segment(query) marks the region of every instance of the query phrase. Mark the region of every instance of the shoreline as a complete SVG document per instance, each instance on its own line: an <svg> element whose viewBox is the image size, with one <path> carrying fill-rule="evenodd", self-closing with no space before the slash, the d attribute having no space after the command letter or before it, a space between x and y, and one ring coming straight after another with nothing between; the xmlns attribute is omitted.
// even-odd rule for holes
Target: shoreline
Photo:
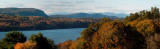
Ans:
<svg viewBox="0 0 160 49"><path fill-rule="evenodd" d="M11 30L14 31L34 31L45 30L54 30L50 29L35 29L37 30L31 29L33 30ZM72 29L77 28L75 27L71 28L54 28L54 29L55 30L60 29ZM86 28L88 27L76 27L78 28ZM9 31L0 31L1 32L11 32Z"/></svg>

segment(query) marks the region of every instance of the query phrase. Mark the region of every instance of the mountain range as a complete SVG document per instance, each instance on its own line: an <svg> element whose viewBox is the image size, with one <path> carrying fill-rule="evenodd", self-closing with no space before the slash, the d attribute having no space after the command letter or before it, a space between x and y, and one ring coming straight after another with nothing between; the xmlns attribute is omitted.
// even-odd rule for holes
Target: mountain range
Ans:
<svg viewBox="0 0 160 49"><path fill-rule="evenodd" d="M53 17L68 17L73 18L86 17L108 17L113 18L117 17L121 18L125 18L128 14L123 13L119 13L107 12L99 13L91 12L85 13L81 12L79 13L67 12L63 12L61 13L57 13L47 14Z"/></svg>
<svg viewBox="0 0 160 49"><path fill-rule="evenodd" d="M48 14L46 14L41 10L33 8L0 8L0 14L14 15L23 16L39 16L48 17L48 15L52 17L60 17L73 18L78 18L91 17L100 18L104 17L117 18L115 17L123 18L129 14L120 13L106 12L100 13L90 12L86 13L80 12L81 13L68 12L54 13L46 15Z"/></svg>
<svg viewBox="0 0 160 49"><path fill-rule="evenodd" d="M89 14L87 13L76 13L74 14L62 15L49 15L52 17L60 17L73 18L79 18L90 17L99 18L106 17L115 18L117 16L112 16L104 15L100 13Z"/></svg>
<svg viewBox="0 0 160 49"><path fill-rule="evenodd" d="M100 14L111 16L116 16L122 18L124 18L129 15L124 13L118 13L108 12L104 12Z"/></svg>

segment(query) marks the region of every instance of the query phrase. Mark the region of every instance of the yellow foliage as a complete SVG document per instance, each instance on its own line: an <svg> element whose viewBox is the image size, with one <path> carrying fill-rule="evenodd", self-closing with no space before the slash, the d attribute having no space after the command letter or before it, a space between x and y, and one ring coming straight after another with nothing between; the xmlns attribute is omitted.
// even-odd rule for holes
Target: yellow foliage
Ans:
<svg viewBox="0 0 160 49"><path fill-rule="evenodd" d="M156 33L156 26L157 26L155 22L152 20L147 20L139 21L139 22L137 20L127 23L127 27L129 24L132 28L133 27L140 33L144 36L149 36L155 33Z"/></svg>
<svg viewBox="0 0 160 49"><path fill-rule="evenodd" d="M145 36L151 35L151 34L155 33L155 26L152 20L145 20L140 22L136 25L137 31L138 31L144 35Z"/></svg>
<svg viewBox="0 0 160 49"><path fill-rule="evenodd" d="M136 19L135 21L129 22L125 25L127 26L130 25L131 27L135 27L137 25L138 21Z"/></svg>
<svg viewBox="0 0 160 49"><path fill-rule="evenodd" d="M91 48L96 49L96 48L99 49L103 49L114 48L114 46L118 46L120 44L120 45L124 43L119 43L120 42L125 42L125 40L121 40L122 37L121 37L124 33L123 34L124 30L123 32L124 25L120 22L116 21L118 22L108 22L103 24L102 26L93 36L92 42L93 42L92 46L94 46ZM118 36L116 35L119 34Z"/></svg>

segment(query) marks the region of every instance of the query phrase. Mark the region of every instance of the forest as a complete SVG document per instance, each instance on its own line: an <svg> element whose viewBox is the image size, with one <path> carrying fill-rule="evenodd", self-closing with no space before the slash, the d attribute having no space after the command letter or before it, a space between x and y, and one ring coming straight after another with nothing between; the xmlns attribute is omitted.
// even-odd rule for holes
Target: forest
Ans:
<svg viewBox="0 0 160 49"><path fill-rule="evenodd" d="M9 32L6 35L0 42L0 49L160 49L160 18L159 8L155 7L152 7L150 11L144 10L143 10L139 12L131 13L130 16L125 16L127 17L122 20L118 19L112 20L109 18L102 18L100 22L92 23L89 24L88 28L87 28L81 32L81 37L77 38L75 41L69 40L59 44L55 45L53 40L51 40L43 36L44 35L40 33L31 35L28 41L25 36L20 32L15 31Z"/></svg>
<svg viewBox="0 0 160 49"><path fill-rule="evenodd" d="M0 31L11 31L15 30L13 31L28 30L41 30L52 29L56 29L71 28L84 28L88 27L88 25L92 22L94 23L99 21L101 19L99 18L91 18L93 17L85 18L59 18L49 17L33 16L25 16L11 15L1 14L0 17Z"/></svg>
<svg viewBox="0 0 160 49"><path fill-rule="evenodd" d="M95 23L91 23L88 28L87 28L81 32L81 37L74 41L70 40L66 41L62 43L59 43L57 46L58 49L160 49L160 18L159 8L155 7L153 7L152 6L151 11L143 10L139 12L131 13L130 16L126 16L126 18L125 18L121 21L118 19L112 21L112 20L108 18L104 18L100 21L102 22Z"/></svg>

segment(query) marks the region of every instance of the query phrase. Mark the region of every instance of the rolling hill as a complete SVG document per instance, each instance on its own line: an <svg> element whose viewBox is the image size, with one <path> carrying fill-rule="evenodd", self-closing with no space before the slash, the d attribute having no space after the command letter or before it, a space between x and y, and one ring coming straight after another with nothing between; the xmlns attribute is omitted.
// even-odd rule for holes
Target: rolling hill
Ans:
<svg viewBox="0 0 160 49"><path fill-rule="evenodd" d="M14 15L25 16L39 16L48 17L43 11L38 9L32 8L0 8L0 14Z"/></svg>

